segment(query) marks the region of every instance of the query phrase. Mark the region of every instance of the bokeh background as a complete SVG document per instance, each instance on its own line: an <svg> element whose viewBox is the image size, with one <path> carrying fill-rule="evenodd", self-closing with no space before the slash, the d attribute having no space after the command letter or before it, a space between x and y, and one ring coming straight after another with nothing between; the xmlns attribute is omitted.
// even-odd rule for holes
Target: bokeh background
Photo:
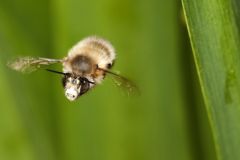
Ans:
<svg viewBox="0 0 240 160"><path fill-rule="evenodd" d="M215 156L211 131L201 94L181 7L181 2L177 0L81 0L0 0L0 160L161 160L201 160L205 159L214 160ZM117 53L117 59L113 70L117 71L136 82L141 91L141 95L128 97L108 78L100 85L90 92L72 103L65 98L61 84L61 77L42 70L26 75L13 71L6 67L7 61L15 57L24 56L36 56L54 58L61 58L66 56L68 49L81 39L90 35L97 35L108 39L115 46ZM55 65L54 69L61 70L61 65Z"/></svg>

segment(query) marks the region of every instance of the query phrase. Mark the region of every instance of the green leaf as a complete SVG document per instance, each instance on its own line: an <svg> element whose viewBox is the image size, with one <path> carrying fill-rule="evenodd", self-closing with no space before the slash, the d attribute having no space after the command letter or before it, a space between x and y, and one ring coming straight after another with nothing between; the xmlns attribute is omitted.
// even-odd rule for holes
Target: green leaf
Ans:
<svg viewBox="0 0 240 160"><path fill-rule="evenodd" d="M237 20L240 15L237 11L240 3L235 0L182 0L189 33L198 73L205 102L215 141L215 146L218 159L240 159L240 154L239 150L240 142L240 94L240 61L239 24L237 24Z"/></svg>

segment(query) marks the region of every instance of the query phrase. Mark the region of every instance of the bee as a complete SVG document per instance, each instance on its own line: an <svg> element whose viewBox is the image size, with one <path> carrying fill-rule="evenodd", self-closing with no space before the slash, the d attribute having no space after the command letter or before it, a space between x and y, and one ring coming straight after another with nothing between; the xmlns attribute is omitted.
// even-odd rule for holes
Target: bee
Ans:
<svg viewBox="0 0 240 160"><path fill-rule="evenodd" d="M135 84L126 78L114 72L110 71L114 63L116 57L115 50L111 43L105 39L94 36L90 36L80 41L74 46L69 50L68 54L65 58L61 59L57 59L26 57L22 57L9 62L8 66L14 70L24 73L30 73L46 66L58 63L61 63L63 67L63 71L62 72L49 69L46 70L53 73L59 74L63 76L62 81L65 93L66 98L71 101L74 101L82 95L86 93L91 89L102 82L106 75L111 75L114 80L119 87L124 87L128 94L132 92L136 92L138 89Z"/></svg>

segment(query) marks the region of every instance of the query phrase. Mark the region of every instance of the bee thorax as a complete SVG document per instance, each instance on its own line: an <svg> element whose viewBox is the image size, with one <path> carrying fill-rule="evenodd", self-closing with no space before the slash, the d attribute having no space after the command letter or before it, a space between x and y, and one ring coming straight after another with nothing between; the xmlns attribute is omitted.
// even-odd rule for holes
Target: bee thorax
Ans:
<svg viewBox="0 0 240 160"><path fill-rule="evenodd" d="M81 72L86 73L90 73L92 70L92 65L91 61L88 57L79 55L77 56L73 59L71 63L73 70L79 70Z"/></svg>
<svg viewBox="0 0 240 160"><path fill-rule="evenodd" d="M86 56L81 55L77 55L77 56L71 59L66 61L64 65L64 68L67 70L72 70L70 71L76 74L79 75L90 73L91 73L93 69L93 63L91 59Z"/></svg>

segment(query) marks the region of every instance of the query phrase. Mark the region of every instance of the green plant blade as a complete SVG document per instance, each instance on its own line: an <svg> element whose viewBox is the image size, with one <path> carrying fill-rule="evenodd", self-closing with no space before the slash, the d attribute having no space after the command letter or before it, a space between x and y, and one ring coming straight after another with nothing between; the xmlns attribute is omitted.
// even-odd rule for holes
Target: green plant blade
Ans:
<svg viewBox="0 0 240 160"><path fill-rule="evenodd" d="M194 0L196 1L188 0L182 0L189 33L192 46L199 76L202 90L211 125L215 141L215 145L217 152L218 159L240 159L240 154L239 150L240 142L240 94L240 55L239 30L237 20L239 13L233 11L237 11L237 0Z"/></svg>

